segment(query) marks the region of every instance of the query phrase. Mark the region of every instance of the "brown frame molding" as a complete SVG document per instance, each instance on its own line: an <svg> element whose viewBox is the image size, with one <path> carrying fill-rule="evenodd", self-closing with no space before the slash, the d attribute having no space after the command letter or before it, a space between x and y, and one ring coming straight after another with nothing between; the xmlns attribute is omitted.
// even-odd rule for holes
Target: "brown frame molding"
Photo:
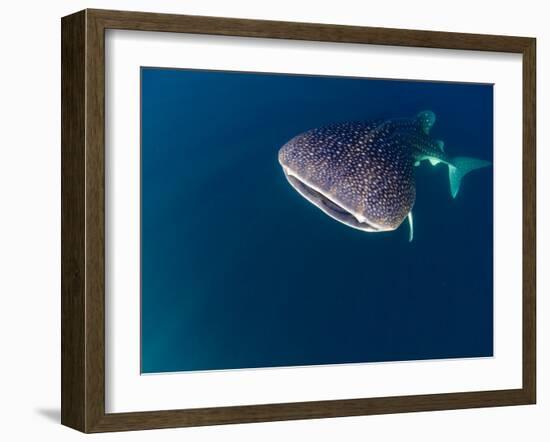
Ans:
<svg viewBox="0 0 550 442"><path fill-rule="evenodd" d="M84 432L99 432L346 416L528 404L536 402L536 59L536 42L533 38L317 24L100 10L85 10L62 18L62 306L62 405L61 420L63 424ZM106 29L139 30L369 44L520 53L523 57L523 385L521 389L291 403L107 414L105 408L105 306L104 302L105 198L104 168L105 136L104 34Z"/></svg>

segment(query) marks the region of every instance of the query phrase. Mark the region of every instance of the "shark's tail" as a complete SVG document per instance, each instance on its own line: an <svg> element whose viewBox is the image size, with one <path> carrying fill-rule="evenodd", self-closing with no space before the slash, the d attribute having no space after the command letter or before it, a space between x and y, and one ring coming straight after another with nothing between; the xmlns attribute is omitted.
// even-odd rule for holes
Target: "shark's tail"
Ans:
<svg viewBox="0 0 550 442"><path fill-rule="evenodd" d="M468 157L453 157L448 165L449 169L449 179L452 198L456 198L457 195L460 188L462 178L471 171L491 165L491 163L487 161Z"/></svg>

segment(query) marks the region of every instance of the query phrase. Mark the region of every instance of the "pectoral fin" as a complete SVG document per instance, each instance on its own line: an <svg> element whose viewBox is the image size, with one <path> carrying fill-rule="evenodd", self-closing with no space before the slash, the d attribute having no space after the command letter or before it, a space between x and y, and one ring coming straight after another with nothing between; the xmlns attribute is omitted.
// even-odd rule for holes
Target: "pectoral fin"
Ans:
<svg viewBox="0 0 550 442"><path fill-rule="evenodd" d="M409 213L407 218L409 223L409 242L412 242L413 238L413 220L412 211Z"/></svg>

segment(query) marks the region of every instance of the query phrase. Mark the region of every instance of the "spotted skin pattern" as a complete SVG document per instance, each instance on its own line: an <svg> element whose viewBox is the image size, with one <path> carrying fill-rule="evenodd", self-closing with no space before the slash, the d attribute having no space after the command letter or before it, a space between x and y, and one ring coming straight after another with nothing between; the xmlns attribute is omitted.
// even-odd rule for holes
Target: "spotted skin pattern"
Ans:
<svg viewBox="0 0 550 442"><path fill-rule="evenodd" d="M442 149L443 143L430 137L428 132L435 121L435 115L429 111L420 113L416 118L339 123L310 130L291 139L279 150L279 161L292 185L312 202L320 207L319 194L333 207L331 216L354 227L370 231L395 230L408 215L414 205L416 192L414 174L415 163L428 158L436 158L443 162L450 161ZM350 213L358 222L350 223L341 219L338 211ZM315 194L310 198L304 192Z"/></svg>

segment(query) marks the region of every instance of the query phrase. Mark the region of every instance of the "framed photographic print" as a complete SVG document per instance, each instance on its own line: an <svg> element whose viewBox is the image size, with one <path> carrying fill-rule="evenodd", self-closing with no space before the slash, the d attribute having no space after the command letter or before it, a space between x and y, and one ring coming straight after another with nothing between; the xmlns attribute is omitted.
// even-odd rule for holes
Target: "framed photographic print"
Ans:
<svg viewBox="0 0 550 442"><path fill-rule="evenodd" d="M62 19L62 423L85 432L97 432L529 404L536 403L535 301L535 40L531 38L96 10L85 10Z"/></svg>

